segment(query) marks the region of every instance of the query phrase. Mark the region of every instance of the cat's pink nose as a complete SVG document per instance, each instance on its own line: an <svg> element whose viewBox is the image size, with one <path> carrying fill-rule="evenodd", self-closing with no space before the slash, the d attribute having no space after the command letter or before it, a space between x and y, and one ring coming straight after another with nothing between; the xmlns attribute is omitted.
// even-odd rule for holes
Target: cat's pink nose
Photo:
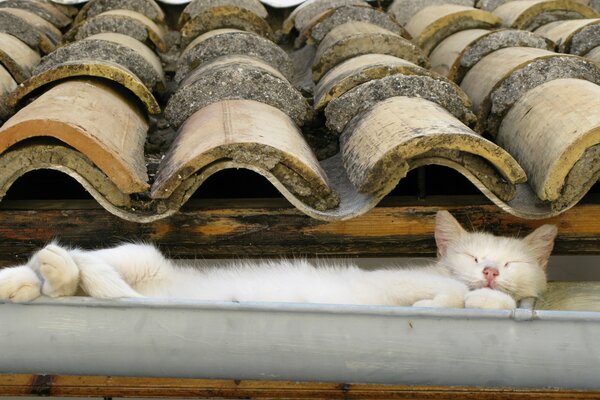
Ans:
<svg viewBox="0 0 600 400"><path fill-rule="evenodd" d="M499 270L493 267L485 267L483 270L483 274L488 283L489 288L492 284L495 279L499 274Z"/></svg>

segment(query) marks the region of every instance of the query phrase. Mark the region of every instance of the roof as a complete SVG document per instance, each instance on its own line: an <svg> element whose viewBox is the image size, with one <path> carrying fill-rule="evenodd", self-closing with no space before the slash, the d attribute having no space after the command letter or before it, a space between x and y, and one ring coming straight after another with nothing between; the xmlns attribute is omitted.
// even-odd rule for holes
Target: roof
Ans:
<svg viewBox="0 0 600 400"><path fill-rule="evenodd" d="M296 207L313 218L332 220L354 218L375 206L412 170L431 164L452 168L470 180L480 192L505 211L524 218L543 218L559 214L576 204L600 177L600 4L595 0L453 1L395 0L384 10L361 0L308 0L292 10L275 10L255 0L194 0L184 7L156 3L152 0L92 0L78 7L60 5L47 0L6 0L0 3L0 121L0 194L4 195L18 178L32 170L55 169L73 177L108 211L130 221L147 222L174 214L209 177L221 170L244 168L262 175Z"/></svg>

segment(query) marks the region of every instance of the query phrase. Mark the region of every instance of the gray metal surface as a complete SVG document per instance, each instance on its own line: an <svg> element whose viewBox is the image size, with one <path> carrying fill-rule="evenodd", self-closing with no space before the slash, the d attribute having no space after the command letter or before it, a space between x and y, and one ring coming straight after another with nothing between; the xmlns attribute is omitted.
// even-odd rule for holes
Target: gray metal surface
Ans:
<svg viewBox="0 0 600 400"><path fill-rule="evenodd" d="M600 389L600 313L518 310L512 311L492 311L461 309L422 309L418 308L264 303L191 302L168 300L131 299L115 301L101 301L88 298L42 299L26 304L0 303L0 373L35 373L93 375L106 375L353 382L501 387L551 387L589 389Z"/></svg>

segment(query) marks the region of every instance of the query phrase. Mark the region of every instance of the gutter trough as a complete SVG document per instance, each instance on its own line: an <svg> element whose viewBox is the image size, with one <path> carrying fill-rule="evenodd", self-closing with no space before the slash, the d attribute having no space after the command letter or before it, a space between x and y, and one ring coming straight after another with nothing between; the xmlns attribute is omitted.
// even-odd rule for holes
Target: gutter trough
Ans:
<svg viewBox="0 0 600 400"><path fill-rule="evenodd" d="M284 303L242 303L147 299L100 300L82 297L57 299L42 298L28 304L0 303L0 374L39 374L170 377L217 379L304 381L422 385L576 389L587 390L600 388L600 312L546 311L521 308L514 310L432 309L408 307L354 306Z"/></svg>

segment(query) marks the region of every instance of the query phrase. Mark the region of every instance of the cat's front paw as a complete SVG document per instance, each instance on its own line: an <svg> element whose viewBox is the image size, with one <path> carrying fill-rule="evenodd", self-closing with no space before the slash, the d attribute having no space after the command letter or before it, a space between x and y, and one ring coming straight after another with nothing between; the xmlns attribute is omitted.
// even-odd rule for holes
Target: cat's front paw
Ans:
<svg viewBox="0 0 600 400"><path fill-rule="evenodd" d="M40 272L44 280L42 288L42 293L50 297L69 296L74 295L77 290L79 282L79 269L71 256L67 250L54 244L50 244L37 253L37 260L39 264Z"/></svg>
<svg viewBox="0 0 600 400"><path fill-rule="evenodd" d="M34 271L30 268L26 266L21 266L19 267L7 268L0 270L0 299L15 302L25 302L33 300L41 296L41 281Z"/></svg>
<svg viewBox="0 0 600 400"><path fill-rule="evenodd" d="M468 308L493 309L515 309L517 305L515 300L509 295L500 291L487 288L483 288L468 292L465 296L465 307Z"/></svg>

